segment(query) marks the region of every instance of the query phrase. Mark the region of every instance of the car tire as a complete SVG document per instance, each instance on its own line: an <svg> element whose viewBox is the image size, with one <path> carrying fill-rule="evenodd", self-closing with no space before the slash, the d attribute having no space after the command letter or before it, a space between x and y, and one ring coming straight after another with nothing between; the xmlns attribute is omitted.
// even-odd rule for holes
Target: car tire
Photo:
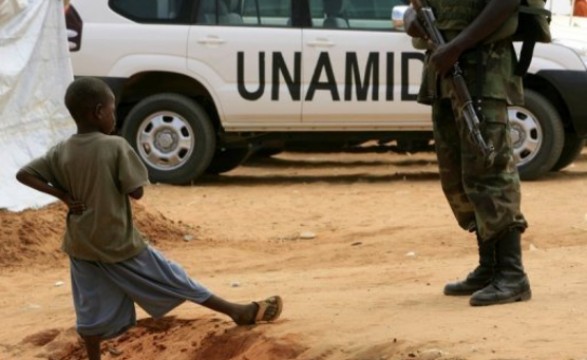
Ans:
<svg viewBox="0 0 587 360"><path fill-rule="evenodd" d="M565 139L563 148L560 156L558 160L552 168L551 171L558 171L566 167L572 163L582 151L587 141L583 138L579 138L575 133L565 133Z"/></svg>
<svg viewBox="0 0 587 360"><path fill-rule="evenodd" d="M151 181L174 184L186 184L198 178L209 165L214 153L216 142L214 129L207 113L198 103L191 99L182 95L170 93L165 93L147 97L134 106L125 119L122 129L122 134L136 151L147 167Z"/></svg>
<svg viewBox="0 0 587 360"><path fill-rule="evenodd" d="M508 106L508 114L510 125L510 133L512 141L514 156L522 180L534 180L551 170L561 155L564 143L564 130L560 116L551 103L540 94L532 90L525 89L525 106Z"/></svg>
<svg viewBox="0 0 587 360"><path fill-rule="evenodd" d="M236 168L250 156L251 151L247 146L242 148L221 148L217 149L208 167L205 171L207 174L216 175L230 171Z"/></svg>

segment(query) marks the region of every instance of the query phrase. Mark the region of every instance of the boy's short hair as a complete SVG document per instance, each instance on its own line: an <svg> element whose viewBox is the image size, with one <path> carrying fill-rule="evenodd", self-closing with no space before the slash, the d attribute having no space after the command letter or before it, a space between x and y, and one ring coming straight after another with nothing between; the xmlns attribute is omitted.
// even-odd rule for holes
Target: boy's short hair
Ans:
<svg viewBox="0 0 587 360"><path fill-rule="evenodd" d="M107 103L112 92L108 85L103 81L99 79L91 77L83 77L75 80L68 86L64 100L66 106L76 123L83 122L88 113L94 111L97 105Z"/></svg>

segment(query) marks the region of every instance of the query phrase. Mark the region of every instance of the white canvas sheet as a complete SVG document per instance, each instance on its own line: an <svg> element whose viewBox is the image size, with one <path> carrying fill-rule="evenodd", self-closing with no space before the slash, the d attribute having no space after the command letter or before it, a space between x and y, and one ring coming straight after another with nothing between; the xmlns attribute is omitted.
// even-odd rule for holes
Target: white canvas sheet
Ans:
<svg viewBox="0 0 587 360"><path fill-rule="evenodd" d="M62 0L0 0L0 155L2 159L2 166L0 170L0 207L13 211L46 205L55 199L21 185L15 179L15 175L19 168L35 157L42 155L48 148L71 134L75 131L74 123L63 104L63 97L67 86L73 78L68 48Z"/></svg>

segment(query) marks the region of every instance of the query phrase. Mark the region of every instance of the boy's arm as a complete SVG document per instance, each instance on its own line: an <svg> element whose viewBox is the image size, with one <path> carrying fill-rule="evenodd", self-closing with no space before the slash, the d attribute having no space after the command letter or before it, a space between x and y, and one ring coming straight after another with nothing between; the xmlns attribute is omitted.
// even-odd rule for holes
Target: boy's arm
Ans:
<svg viewBox="0 0 587 360"><path fill-rule="evenodd" d="M119 149L118 164L118 179L120 183L120 188L121 192L136 200L141 199L144 193L143 187L149 183L147 169L139 157L126 140L120 139L118 142Z"/></svg>
<svg viewBox="0 0 587 360"><path fill-rule="evenodd" d="M45 180L21 169L16 175L16 179L23 184L36 190L55 197L64 202L68 207L71 214L81 214L85 209L85 204L80 201L74 199L67 193L53 186Z"/></svg>
<svg viewBox="0 0 587 360"><path fill-rule="evenodd" d="M142 186L139 187L127 194L130 196L130 197L137 200L142 198L144 191Z"/></svg>

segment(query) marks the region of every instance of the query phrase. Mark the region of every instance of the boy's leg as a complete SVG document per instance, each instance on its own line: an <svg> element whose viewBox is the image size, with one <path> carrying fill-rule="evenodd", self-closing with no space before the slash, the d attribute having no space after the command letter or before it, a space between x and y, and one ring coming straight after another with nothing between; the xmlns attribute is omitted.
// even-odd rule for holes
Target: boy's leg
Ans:
<svg viewBox="0 0 587 360"><path fill-rule="evenodd" d="M253 324L257 312L258 306L253 303L245 305L229 302L215 295L211 295L208 299L201 304L201 305L210 309L224 314L230 317L236 323L239 325Z"/></svg>
<svg viewBox="0 0 587 360"><path fill-rule="evenodd" d="M102 339L116 336L135 324L136 320L134 305L131 299L126 296L118 287L104 276L97 263L70 258L70 266L72 286L72 294L76 315L76 325L78 332L82 338L90 360L97 360L101 359L100 350L100 344Z"/></svg>
<svg viewBox="0 0 587 360"><path fill-rule="evenodd" d="M84 341L88 356L88 360L100 360L101 358L100 348L101 338L100 336L85 336L81 335L81 336Z"/></svg>
<svg viewBox="0 0 587 360"><path fill-rule="evenodd" d="M160 318L168 312L185 301L190 301L227 315L239 325L253 324L259 321L274 321L279 317L282 307L282 301L280 297L274 296L261 301L245 304L232 303L212 294L209 290L190 277L180 265L167 259L154 248L150 247L138 255L123 262L104 267L104 272L108 274L109 279L119 286L123 291L154 318Z"/></svg>

